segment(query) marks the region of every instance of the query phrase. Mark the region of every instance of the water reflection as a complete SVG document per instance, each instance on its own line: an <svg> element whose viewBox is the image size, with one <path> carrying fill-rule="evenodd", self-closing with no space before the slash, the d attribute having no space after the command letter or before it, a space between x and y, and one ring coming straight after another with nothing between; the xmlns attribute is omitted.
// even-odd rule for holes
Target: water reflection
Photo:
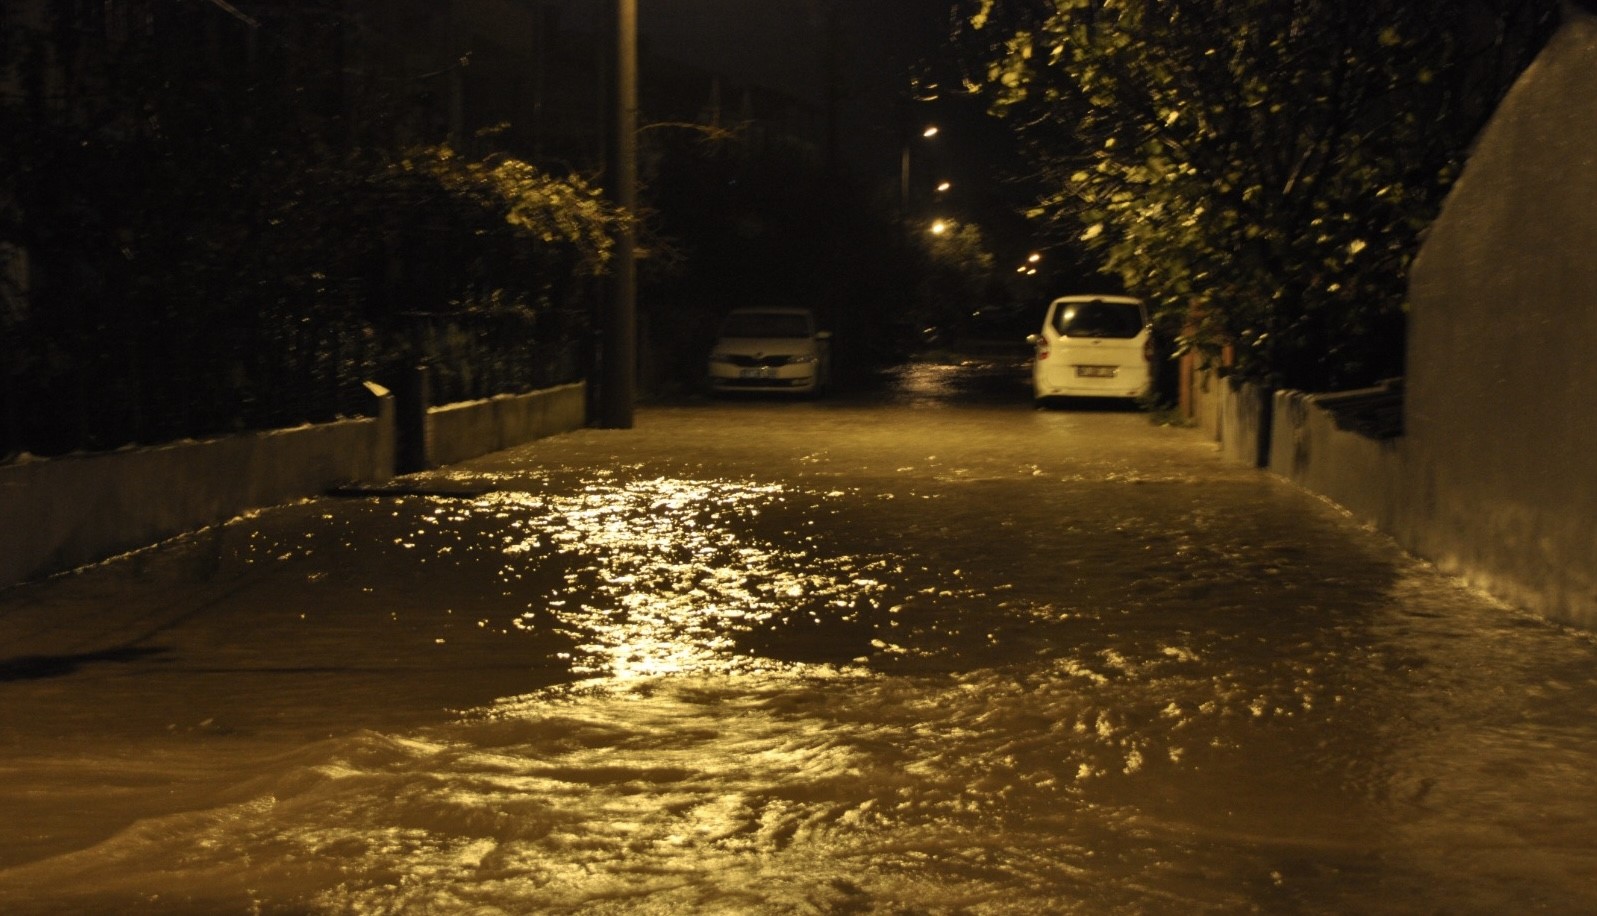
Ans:
<svg viewBox="0 0 1597 916"><path fill-rule="evenodd" d="M537 519L536 530L505 542L506 574L514 574L518 562L542 562L543 547L551 548L568 558L563 584L543 597L549 614L571 633L581 633L574 673L625 679L711 671L748 673L771 669L773 662L738 648L742 636L770 623L805 615L817 619L817 606L848 607L881 592L881 584L853 573L860 561L847 557L819 556L796 537L779 544L749 534L754 519L790 498L782 485L723 481L695 481L660 477L590 485L573 494L496 493L479 500L479 510L521 513ZM537 615L528 611L522 625L530 625Z"/></svg>

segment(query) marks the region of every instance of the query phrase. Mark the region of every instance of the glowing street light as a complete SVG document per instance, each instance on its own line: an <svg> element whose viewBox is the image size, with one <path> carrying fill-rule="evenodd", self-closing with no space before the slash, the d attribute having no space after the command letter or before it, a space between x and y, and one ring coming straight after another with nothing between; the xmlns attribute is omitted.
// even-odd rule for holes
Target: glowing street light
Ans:
<svg viewBox="0 0 1597 916"><path fill-rule="evenodd" d="M933 222L930 227L931 234L940 235L948 231L950 227L949 223L941 218Z"/></svg>

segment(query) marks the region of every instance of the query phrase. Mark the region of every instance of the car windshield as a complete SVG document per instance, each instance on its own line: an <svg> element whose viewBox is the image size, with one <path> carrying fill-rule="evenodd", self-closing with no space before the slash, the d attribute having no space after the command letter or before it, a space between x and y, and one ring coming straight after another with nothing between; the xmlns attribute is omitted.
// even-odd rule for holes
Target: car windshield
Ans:
<svg viewBox="0 0 1597 916"><path fill-rule="evenodd" d="M741 312L728 315L722 330L722 337L739 338L807 338L812 336L808 314L784 312Z"/></svg>
<svg viewBox="0 0 1597 916"><path fill-rule="evenodd" d="M1134 339L1141 331L1145 323L1140 305L1135 303L1093 300L1081 302L1061 303L1055 312L1054 321L1055 330L1063 336Z"/></svg>

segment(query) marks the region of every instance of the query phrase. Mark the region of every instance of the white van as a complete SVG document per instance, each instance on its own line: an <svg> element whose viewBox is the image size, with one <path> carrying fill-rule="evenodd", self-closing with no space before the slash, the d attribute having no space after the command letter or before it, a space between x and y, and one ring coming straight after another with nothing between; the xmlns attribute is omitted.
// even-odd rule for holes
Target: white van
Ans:
<svg viewBox="0 0 1597 916"><path fill-rule="evenodd" d="M1055 299L1048 308L1041 331L1026 338L1034 347L1033 374L1034 398L1040 403L1050 398L1083 397L1138 399L1148 392L1152 382L1152 329L1146 306L1134 297L1102 295L1073 295Z"/></svg>

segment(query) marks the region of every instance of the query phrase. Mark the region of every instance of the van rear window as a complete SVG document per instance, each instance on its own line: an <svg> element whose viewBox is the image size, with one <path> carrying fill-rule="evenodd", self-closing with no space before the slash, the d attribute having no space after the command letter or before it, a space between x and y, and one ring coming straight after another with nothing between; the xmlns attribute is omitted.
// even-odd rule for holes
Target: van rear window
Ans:
<svg viewBox="0 0 1597 916"><path fill-rule="evenodd" d="M1054 329L1063 336L1073 337L1130 339L1136 337L1142 330L1145 323L1141 307L1134 303L1093 301L1062 303L1057 307L1054 317Z"/></svg>

